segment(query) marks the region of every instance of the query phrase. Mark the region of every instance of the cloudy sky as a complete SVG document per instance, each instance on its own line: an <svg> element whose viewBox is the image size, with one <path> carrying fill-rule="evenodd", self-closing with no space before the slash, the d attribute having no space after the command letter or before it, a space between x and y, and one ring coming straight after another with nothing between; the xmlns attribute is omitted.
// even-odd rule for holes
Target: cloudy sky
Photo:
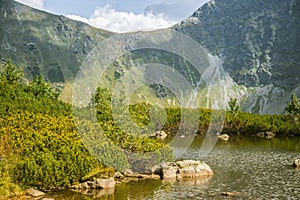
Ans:
<svg viewBox="0 0 300 200"><path fill-rule="evenodd" d="M196 10L208 0L17 0L18 2L26 4L32 7L47 11L56 14L64 15L70 18L82 21L96 27L116 32L129 32L141 30L150 30L169 27L177 23L191 15Z"/></svg>

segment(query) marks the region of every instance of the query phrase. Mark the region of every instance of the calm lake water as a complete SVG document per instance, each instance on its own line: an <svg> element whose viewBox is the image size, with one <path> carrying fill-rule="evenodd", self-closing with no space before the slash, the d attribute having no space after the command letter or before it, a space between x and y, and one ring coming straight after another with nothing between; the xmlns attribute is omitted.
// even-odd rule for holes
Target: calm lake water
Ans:
<svg viewBox="0 0 300 200"><path fill-rule="evenodd" d="M202 159L213 169L214 173L212 177L204 179L190 179L185 181L175 182L170 182L159 180L147 180L135 181L120 184L113 190L103 190L91 191L86 195L80 194L70 191L50 194L50 196L56 200L65 199L93 199L120 200L124 199L137 200L164 199L162 200L181 199L300 199L300 170L295 169L291 166L294 159L300 158L300 138L294 138L282 139L274 138L269 140L255 137L232 137L227 141L219 141L209 155ZM202 141L201 138L196 138L186 155L188 159L199 159L199 150ZM242 192L245 196L237 197L227 197L221 196L221 192Z"/></svg>

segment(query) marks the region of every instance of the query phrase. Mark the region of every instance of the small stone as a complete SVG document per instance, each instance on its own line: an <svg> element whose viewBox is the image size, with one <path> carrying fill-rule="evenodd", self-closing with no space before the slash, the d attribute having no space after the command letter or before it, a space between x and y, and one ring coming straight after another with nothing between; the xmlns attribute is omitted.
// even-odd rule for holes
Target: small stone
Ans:
<svg viewBox="0 0 300 200"><path fill-rule="evenodd" d="M118 179L123 179L124 177L124 175L120 172L115 172L115 176L114 177Z"/></svg>
<svg viewBox="0 0 300 200"><path fill-rule="evenodd" d="M220 139L226 141L229 139L229 135L225 134L222 134L217 137Z"/></svg>
<svg viewBox="0 0 300 200"><path fill-rule="evenodd" d="M38 197L46 195L45 194L45 193L35 189L31 188L27 190L26 194L33 197Z"/></svg>
<svg viewBox="0 0 300 200"><path fill-rule="evenodd" d="M295 159L293 163L293 166L296 168L300 168L300 159Z"/></svg>
<svg viewBox="0 0 300 200"><path fill-rule="evenodd" d="M163 131L159 131L155 132L155 137L159 138L160 139L165 139L168 135Z"/></svg>
<svg viewBox="0 0 300 200"><path fill-rule="evenodd" d="M268 131L264 134L267 136L264 136L268 139L270 139L276 136L275 135L273 132Z"/></svg>
<svg viewBox="0 0 300 200"><path fill-rule="evenodd" d="M222 192L221 195L224 196L244 196L244 193L238 192Z"/></svg>
<svg viewBox="0 0 300 200"><path fill-rule="evenodd" d="M80 185L81 189L89 189L90 188L87 182L81 183L81 187Z"/></svg>
<svg viewBox="0 0 300 200"><path fill-rule="evenodd" d="M264 138L265 137L265 133L264 132L260 132L255 135L262 138Z"/></svg>
<svg viewBox="0 0 300 200"><path fill-rule="evenodd" d="M125 175L123 176L130 176L134 174L134 172L130 169L126 169L123 174Z"/></svg>
<svg viewBox="0 0 300 200"><path fill-rule="evenodd" d="M270 139L276 136L275 135L273 132L267 131L265 132L260 132L255 135L262 138Z"/></svg>

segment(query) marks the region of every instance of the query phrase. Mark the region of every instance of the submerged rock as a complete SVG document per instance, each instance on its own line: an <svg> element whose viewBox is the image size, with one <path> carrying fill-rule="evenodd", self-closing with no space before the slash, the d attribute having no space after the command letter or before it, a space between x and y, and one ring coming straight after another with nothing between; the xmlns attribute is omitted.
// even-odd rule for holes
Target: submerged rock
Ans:
<svg viewBox="0 0 300 200"><path fill-rule="evenodd" d="M35 189L31 188L27 190L26 193L28 195L34 197L38 197L46 195L45 194L45 193Z"/></svg>
<svg viewBox="0 0 300 200"><path fill-rule="evenodd" d="M134 172L130 169L126 169L123 174L124 178L132 180L145 179L160 179L160 176L156 174L153 171L152 173L150 172L138 173ZM115 178L117 178L116 176Z"/></svg>
<svg viewBox="0 0 300 200"><path fill-rule="evenodd" d="M94 181L89 181L82 183L81 183L77 185L74 185L70 188L78 190L89 189L101 189L114 188L116 184L114 178L110 178L106 179L97 179Z"/></svg>

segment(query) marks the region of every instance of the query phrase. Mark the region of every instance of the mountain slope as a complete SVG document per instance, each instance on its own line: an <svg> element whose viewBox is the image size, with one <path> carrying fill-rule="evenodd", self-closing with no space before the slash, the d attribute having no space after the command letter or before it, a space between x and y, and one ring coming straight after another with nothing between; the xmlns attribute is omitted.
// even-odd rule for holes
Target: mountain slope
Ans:
<svg viewBox="0 0 300 200"><path fill-rule="evenodd" d="M292 92L300 95L300 22L300 2L296 0L268 0L264 1L256 0L212 0L200 8L187 19L171 28L190 36L205 48L208 53L208 60L212 63L224 63L216 66L222 74L223 79L221 83L226 94L218 100L227 102L230 97L238 98L243 110L255 113L282 113ZM0 58L11 58L17 66L22 66L26 77L31 79L38 74L42 74L46 80L56 83L64 83L65 89L63 95L70 99L71 86L81 65L91 51L107 38L117 34L94 28L81 22L74 21L62 16L58 16L39 11L10 0L0 0ZM201 74L197 73L191 64L175 55L160 51L153 51L149 49L142 49L118 59L108 70L105 82L117 81L129 71L146 63L160 63L168 66L172 66L173 70L178 72L195 87L201 78ZM163 98L170 98L168 92L159 85L151 85L143 91L155 92L156 97ZM208 94L201 96L210 97L216 92L211 88L201 91ZM147 80L147 74L141 75L141 79Z"/></svg>
<svg viewBox="0 0 300 200"><path fill-rule="evenodd" d="M212 0L192 14L192 16L173 27L176 30L188 35L197 41L211 53L222 58L224 62L223 65L227 95L235 96L240 100L243 109L250 112L259 113L282 113L291 93L295 92L300 96L300 11L300 2L296 0L268 0L264 1L256 0L251 1L247 0ZM238 92L231 87L242 86L242 90Z"/></svg>
<svg viewBox="0 0 300 200"><path fill-rule="evenodd" d="M237 83L250 87L261 85L273 84L288 89L293 89L299 86L300 68L300 2L295 0L269 0L265 1L257 0L212 0L196 11L191 17L177 25L174 28L192 37L212 53L221 56L225 58L223 67Z"/></svg>
<svg viewBox="0 0 300 200"><path fill-rule="evenodd" d="M67 82L73 80L84 58L97 43L112 35L110 32L94 28L83 23L71 20L63 16L58 16L34 9L10 0L0 0L0 58L9 58L13 60L15 64L22 67L27 78L31 79L40 73L48 80L52 82Z"/></svg>

